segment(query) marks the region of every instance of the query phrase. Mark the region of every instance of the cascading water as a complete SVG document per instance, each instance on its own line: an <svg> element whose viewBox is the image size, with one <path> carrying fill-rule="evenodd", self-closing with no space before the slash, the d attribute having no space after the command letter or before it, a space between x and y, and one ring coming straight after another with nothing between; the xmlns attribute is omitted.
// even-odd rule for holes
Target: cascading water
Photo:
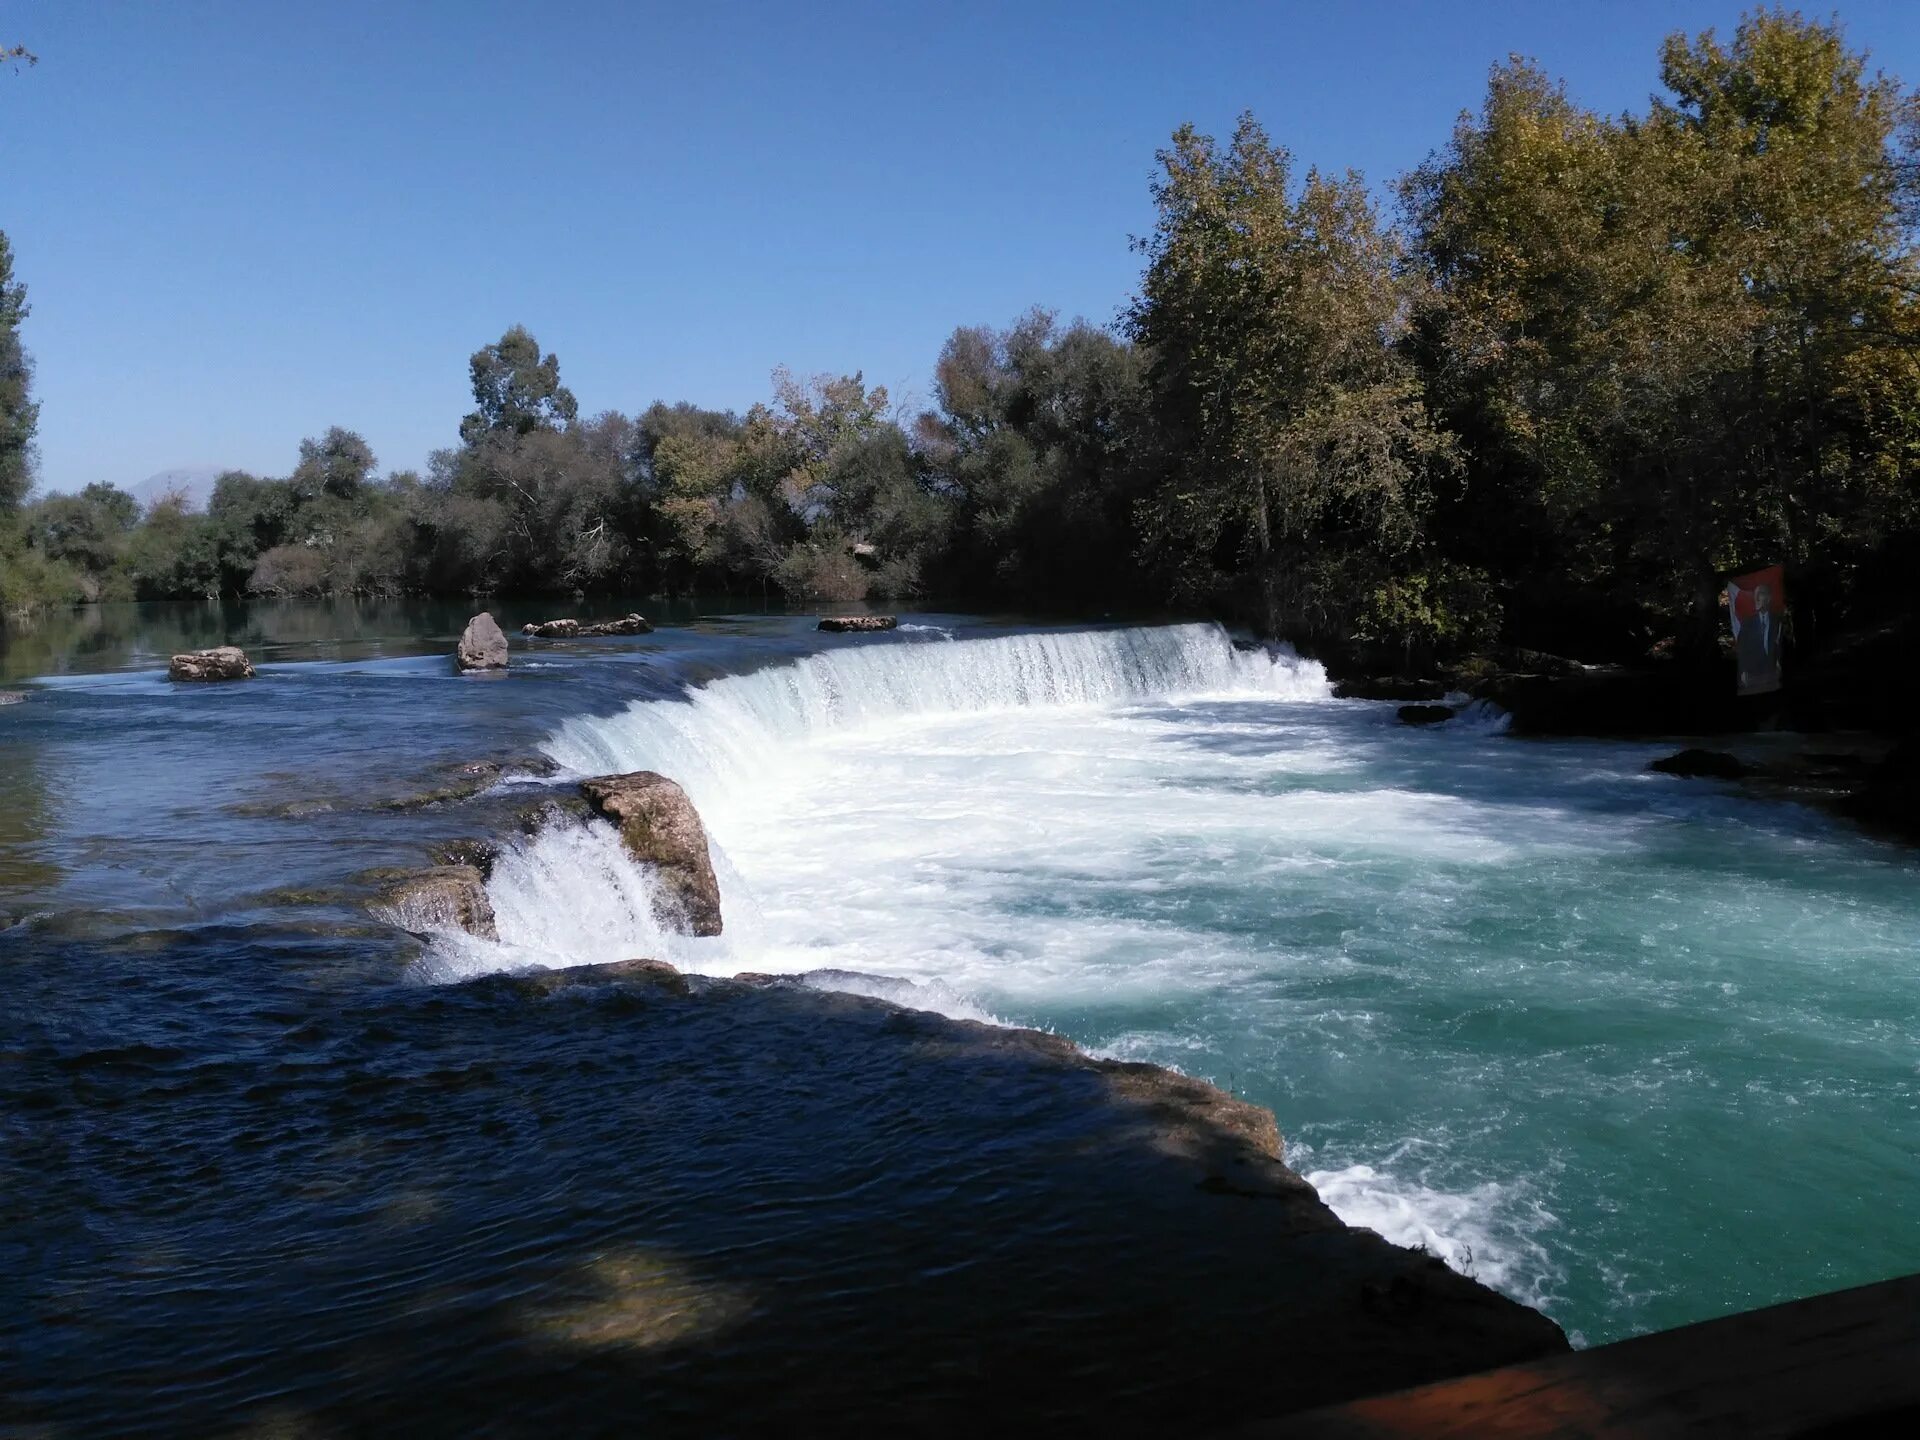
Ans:
<svg viewBox="0 0 1920 1440"><path fill-rule="evenodd" d="M496 970L595 963L644 955L715 974L762 967L765 935L754 878L731 862L730 844L771 815L760 803L776 773L806 766L806 751L827 744L858 744L878 729L1008 713L1100 708L1201 696L1317 701L1330 694L1323 667L1286 649L1237 648L1218 625L1189 625L1060 633L1031 633L957 641L943 628L915 627L939 638L934 642L864 644L713 681L680 698L638 701L617 715L569 719L544 747L565 773L577 776L648 768L669 775L687 790L709 827L730 936L719 943L664 932L651 912L652 878L627 858L609 826L559 824L506 849L489 884L500 940L488 943L452 930L440 935L417 971L422 979L452 980ZM982 1012L945 986L920 994L920 1002L960 1016ZM842 976L840 988L873 983Z"/></svg>
<svg viewBox="0 0 1920 1440"><path fill-rule="evenodd" d="M1440 1255L1598 1339L1702 1317L1699 1295L1784 1298L1893 1273L1910 1254L1917 1145L1847 1148L1832 1137L1911 1131L1912 1057L1918 1045L1912 867L1813 812L1647 773L1650 745L1512 742L1486 706L1419 730L1397 724L1394 705L1331 701L1318 665L1235 647L1217 626L863 640L558 726L544 745L565 776L653 768L683 783L708 824L727 928L711 941L659 933L648 882L603 825L555 829L502 855L490 883L501 939L434 946L440 976L651 955L700 973L780 972L952 1014L1053 1028L1099 1054L1176 1066L1275 1109L1294 1164L1345 1218ZM1764 1160L1787 1150L1816 1157L1840 1194L1880 1195L1877 1207L1840 1205L1860 1263L1780 1249L1771 1227L1809 1205L1797 1168Z"/></svg>
<svg viewBox="0 0 1920 1440"><path fill-rule="evenodd" d="M1208 695L1238 695L1305 700L1329 695L1324 668L1289 651L1240 650L1217 625L1195 625L1014 635L939 643L882 643L829 651L748 674L720 679L694 690L684 701L638 702L617 716L572 719L543 747L566 771L583 775L652 768L677 780L703 809L719 790L749 784L778 760L781 747L886 721L1070 706L1107 706L1134 701Z"/></svg>

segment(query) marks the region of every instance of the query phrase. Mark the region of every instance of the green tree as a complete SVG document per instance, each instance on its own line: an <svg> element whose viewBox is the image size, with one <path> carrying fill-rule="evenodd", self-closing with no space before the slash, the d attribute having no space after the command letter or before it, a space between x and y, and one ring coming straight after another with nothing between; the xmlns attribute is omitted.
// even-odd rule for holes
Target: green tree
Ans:
<svg viewBox="0 0 1920 1440"><path fill-rule="evenodd" d="M1495 70L1480 114L1461 119L1450 145L1407 180L1404 195L1430 289L1419 308L1413 347L1437 410L1462 440L1472 484L1439 507L1432 531L1449 553L1486 567L1527 598L1521 639L1548 644L1575 625L1602 649L1679 631L1707 648L1717 635L1716 576L1727 569L1779 558L1795 566L1802 599L1843 600L1911 506L1915 275L1906 217L1912 168L1902 147L1913 103L1846 50L1836 28L1765 10L1743 21L1731 44L1674 36L1664 48L1663 78L1673 95L1641 118L1602 119L1579 110L1537 68L1517 60Z"/></svg>
<svg viewBox="0 0 1920 1440"><path fill-rule="evenodd" d="M952 538L942 561L941 584L956 595L1059 608L1142 600L1133 518L1140 470L1134 454L1142 432L1144 395L1142 353L1126 342L1080 321L1061 330L1050 312L1035 308L1005 330L965 326L951 335L935 367L935 409L919 416L914 435L938 491L952 506Z"/></svg>
<svg viewBox="0 0 1920 1440"><path fill-rule="evenodd" d="M1275 631L1340 634L1350 630L1367 581L1387 565L1414 561L1435 473L1450 460L1448 439L1428 421L1418 376L1394 345L1410 300L1397 242L1381 224L1359 176L1329 177L1311 170L1295 192L1289 155L1245 115L1225 151L1188 125L1160 155L1155 232L1139 244L1148 261L1141 294L1127 315L1130 334L1149 353L1148 384L1158 480L1142 511L1146 544L1181 593L1235 603Z"/></svg>
<svg viewBox="0 0 1920 1440"><path fill-rule="evenodd" d="M471 446L488 433L522 435L538 430L554 430L574 422L578 404L570 391L560 384L558 357L550 352L542 357L537 341L524 327L516 325L507 330L499 341L474 353L470 361L470 379L477 408L460 423L461 440Z"/></svg>
<svg viewBox="0 0 1920 1440"><path fill-rule="evenodd" d="M21 342L20 326L30 313L25 285L15 280L12 249L5 233L0 230L0 517L19 508L32 488L34 453L33 442L37 427L39 406L31 398L31 362Z"/></svg>
<svg viewBox="0 0 1920 1440"><path fill-rule="evenodd" d="M102 598L108 579L126 551L128 539L141 520L140 506L133 496L110 485L95 482L76 495L54 495L41 500L28 511L26 530L31 544L50 559L67 564L88 579L89 598Z"/></svg>
<svg viewBox="0 0 1920 1440"><path fill-rule="evenodd" d="M376 466L375 456L365 440L357 433L335 426L319 439L304 439L299 446L299 461L290 479L297 496L306 502L324 496L345 501L353 500L371 479Z"/></svg>

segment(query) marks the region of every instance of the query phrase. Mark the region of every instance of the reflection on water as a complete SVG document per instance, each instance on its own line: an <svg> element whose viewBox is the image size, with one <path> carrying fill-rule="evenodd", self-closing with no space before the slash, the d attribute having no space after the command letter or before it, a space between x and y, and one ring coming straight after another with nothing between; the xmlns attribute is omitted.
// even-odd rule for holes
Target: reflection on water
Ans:
<svg viewBox="0 0 1920 1440"><path fill-rule="evenodd" d="M783 613L779 599L718 596L694 600L632 597L431 600L417 599L236 600L99 604L57 609L32 616L0 618L0 684L51 675L105 672L163 665L170 654L229 643L247 649L255 661L350 660L447 652L472 613L489 608L509 627L564 614L584 619L616 618L637 609L658 622L683 621L705 613Z"/></svg>

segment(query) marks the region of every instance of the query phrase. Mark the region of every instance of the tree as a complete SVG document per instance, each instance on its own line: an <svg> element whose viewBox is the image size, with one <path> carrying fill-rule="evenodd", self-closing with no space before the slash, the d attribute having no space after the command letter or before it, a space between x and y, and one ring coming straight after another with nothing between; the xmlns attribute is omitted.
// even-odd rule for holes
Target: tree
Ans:
<svg viewBox="0 0 1920 1440"><path fill-rule="evenodd" d="M1130 335L1150 355L1147 376L1158 480L1141 513L1152 557L1185 596L1215 597L1246 608L1273 631L1344 633L1351 628L1357 600L1384 566L1413 559L1435 473L1450 459L1448 439L1429 423L1417 374L1394 346L1410 301L1395 238L1381 226L1360 177L1309 174L1294 193L1290 156L1244 115L1226 151L1187 125L1159 155L1163 173L1152 189L1158 216L1154 233L1138 245L1148 259L1141 294L1126 317Z"/></svg>
<svg viewBox="0 0 1920 1440"><path fill-rule="evenodd" d="M501 340L474 353L470 361L470 378L477 409L460 423L461 440L471 446L490 433L519 435L562 428L576 420L577 403L571 392L560 384L558 357L550 352L542 357L536 340L524 327L515 325L504 333Z"/></svg>
<svg viewBox="0 0 1920 1440"><path fill-rule="evenodd" d="M39 407L31 398L31 363L21 343L20 326L30 313L25 286L14 278L12 249L4 232L0 230L0 517L18 509L33 486L34 441Z"/></svg>
<svg viewBox="0 0 1920 1440"><path fill-rule="evenodd" d="M299 460L291 479L295 491L303 500L326 496L345 501L352 501L370 480L376 465L375 457L366 441L358 433L334 426L320 439L304 439L299 446Z"/></svg>
<svg viewBox="0 0 1920 1440"><path fill-rule="evenodd" d="M1914 447L1915 273L1906 219L1913 171L1900 145L1913 117L1913 102L1846 50L1836 29L1780 12L1755 13L1725 47L1711 35L1667 41L1662 75L1672 94L1643 118L1602 119L1578 110L1538 69L1517 59L1494 71L1485 104L1403 188L1420 258L1429 279L1412 346L1439 412L1461 438L1473 483L1440 507L1432 524L1438 542L1528 595L1522 638L1549 645L1578 615L1585 642L1604 651L1679 631L1708 655L1719 632L1716 576L1765 557L1794 564L1802 598L1843 599L1885 537L1904 524Z"/></svg>
<svg viewBox="0 0 1920 1440"><path fill-rule="evenodd" d="M141 520L140 507L134 497L110 485L95 482L77 495L54 495L40 501L27 513L27 534L34 547L53 560L66 563L92 580L93 598L100 598L100 582L119 564L129 537Z"/></svg>
<svg viewBox="0 0 1920 1440"><path fill-rule="evenodd" d="M1135 453L1142 428L1143 356L1135 347L1081 321L1061 329L1050 312L1034 308L1005 330L964 326L950 336L935 367L936 408L919 416L914 434L935 488L952 507L952 533L940 580L954 594L1060 608L1096 603L1138 603L1141 597L1133 519L1139 471Z"/></svg>

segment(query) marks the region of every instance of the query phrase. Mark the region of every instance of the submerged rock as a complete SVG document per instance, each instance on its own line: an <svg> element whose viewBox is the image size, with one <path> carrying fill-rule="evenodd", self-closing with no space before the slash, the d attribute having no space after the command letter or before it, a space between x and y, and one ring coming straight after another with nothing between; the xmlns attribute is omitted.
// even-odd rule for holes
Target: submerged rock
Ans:
<svg viewBox="0 0 1920 1440"><path fill-rule="evenodd" d="M874 632L896 629L898 622L897 617L889 615L869 615L865 616L849 616L825 617L819 620L817 630L840 633L853 632Z"/></svg>
<svg viewBox="0 0 1920 1440"><path fill-rule="evenodd" d="M545 796L516 808L510 822L523 836L532 837L548 827L569 821L584 822L592 818L596 812L586 799L575 793Z"/></svg>
<svg viewBox="0 0 1920 1440"><path fill-rule="evenodd" d="M489 612L481 612L470 619L459 641L455 656L457 665L462 671L504 669L508 664L507 639Z"/></svg>
<svg viewBox="0 0 1920 1440"><path fill-rule="evenodd" d="M1868 773L1865 780L1847 803L1847 809L1858 817L1889 828L1910 839L1920 840L1920 736L1910 735L1897 743Z"/></svg>
<svg viewBox="0 0 1920 1440"><path fill-rule="evenodd" d="M1690 778L1738 779L1750 774L1750 767L1730 753L1699 748L1688 748L1674 754L1654 760L1648 767L1650 771Z"/></svg>
<svg viewBox="0 0 1920 1440"><path fill-rule="evenodd" d="M691 993L691 985L687 977L673 965L659 960L638 958L623 961L562 967L550 970L521 972L504 978L503 984L529 994L543 996L576 987L616 985L657 990L665 994L685 996Z"/></svg>
<svg viewBox="0 0 1920 1440"><path fill-rule="evenodd" d="M610 621L583 624L576 619L564 618L540 622L530 622L522 627L523 635L539 638L570 638L643 634L650 633L654 626L636 611L622 618Z"/></svg>
<svg viewBox="0 0 1920 1440"><path fill-rule="evenodd" d="M429 850L438 867L467 867L476 870L484 877L489 877L502 849L495 840L478 837L463 837L438 842Z"/></svg>
<svg viewBox="0 0 1920 1440"><path fill-rule="evenodd" d="M1401 724L1419 726L1438 724L1454 718L1456 712L1451 706L1431 704L1411 704L1401 706L1396 713Z"/></svg>
<svg viewBox="0 0 1920 1440"><path fill-rule="evenodd" d="M677 783L653 771L592 778L581 783L580 792L596 812L616 824L626 849L638 861L655 867L662 887L671 902L671 911L660 918L697 936L713 936L722 933L720 897L704 827L695 808Z"/></svg>
<svg viewBox="0 0 1920 1440"><path fill-rule="evenodd" d="M1397 676L1346 677L1334 685L1333 693L1336 698L1346 698L1408 702L1431 702L1440 700L1446 693L1446 687L1438 680Z"/></svg>
<svg viewBox="0 0 1920 1440"><path fill-rule="evenodd" d="M372 908L377 916L414 933L455 928L484 939L497 939L495 919L481 870L469 865L444 865L427 870L405 873L391 880Z"/></svg>
<svg viewBox="0 0 1920 1440"><path fill-rule="evenodd" d="M372 808L386 810L413 810L472 798L491 787L504 772L503 764L491 761L477 761L451 766L440 781L424 789L391 795L373 802Z"/></svg>
<svg viewBox="0 0 1920 1440"><path fill-rule="evenodd" d="M244 651L234 646L223 646L173 655L169 661L168 678L173 681L209 682L246 679L254 676L254 669Z"/></svg>

